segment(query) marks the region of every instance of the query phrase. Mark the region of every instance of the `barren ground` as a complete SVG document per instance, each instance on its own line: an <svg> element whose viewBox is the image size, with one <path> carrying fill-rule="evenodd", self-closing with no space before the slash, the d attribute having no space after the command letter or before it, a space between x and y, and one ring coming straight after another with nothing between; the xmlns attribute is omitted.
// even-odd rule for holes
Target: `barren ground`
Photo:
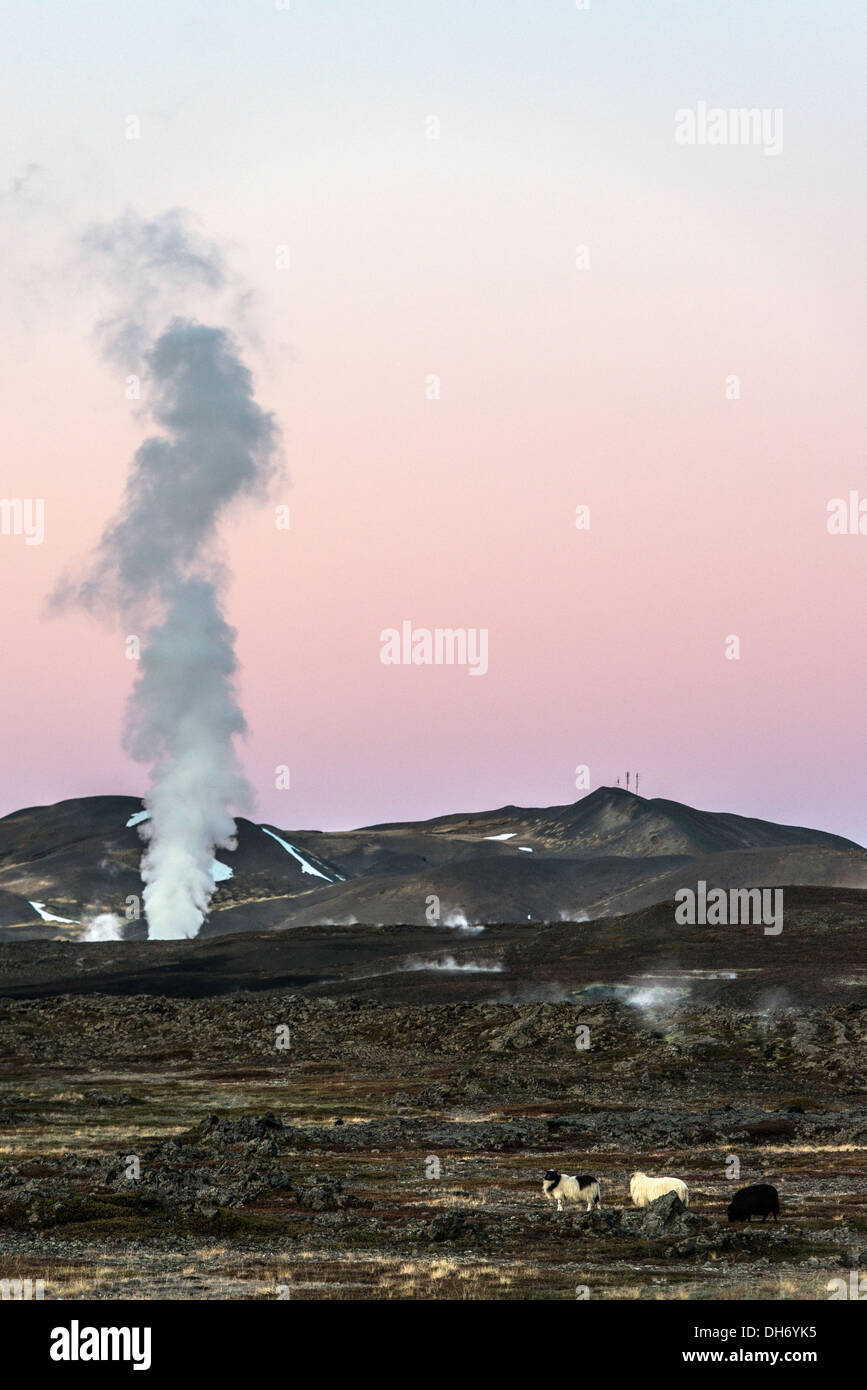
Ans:
<svg viewBox="0 0 867 1390"><path fill-rule="evenodd" d="M827 1281L867 1263L867 1089L863 1080L867 1013L857 988L815 1008L678 1000L648 1009L591 994L561 1001L451 1000L448 981L417 1004L267 989L207 997L54 993L0 1000L0 1277L43 1279L46 1298L573 1298L582 1286L595 1298L828 1298ZM691 1211L653 1229L629 1201L628 1178L634 1168L682 1176L691 1188ZM551 1212L541 1194L542 1173L550 1167L596 1174L602 1186L603 1214ZM777 1229L729 1227L724 1209L735 1188L762 1179L779 1187L783 1214ZM576 1027L590 1029L587 1050L576 1049Z"/></svg>

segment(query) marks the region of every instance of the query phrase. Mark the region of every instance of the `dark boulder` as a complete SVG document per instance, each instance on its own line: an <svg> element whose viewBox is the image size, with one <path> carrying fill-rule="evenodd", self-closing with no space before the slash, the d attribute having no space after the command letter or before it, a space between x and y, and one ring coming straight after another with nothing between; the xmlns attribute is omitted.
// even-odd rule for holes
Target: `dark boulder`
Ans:
<svg viewBox="0 0 867 1390"><path fill-rule="evenodd" d="M425 1228L425 1236L432 1242L451 1242L482 1237L483 1232L479 1224L471 1219L467 1212L460 1210L439 1213Z"/></svg>
<svg viewBox="0 0 867 1390"><path fill-rule="evenodd" d="M668 1192L652 1201L644 1210L641 1226L642 1233L649 1237L669 1236L680 1231L685 1224L686 1208L676 1193Z"/></svg>

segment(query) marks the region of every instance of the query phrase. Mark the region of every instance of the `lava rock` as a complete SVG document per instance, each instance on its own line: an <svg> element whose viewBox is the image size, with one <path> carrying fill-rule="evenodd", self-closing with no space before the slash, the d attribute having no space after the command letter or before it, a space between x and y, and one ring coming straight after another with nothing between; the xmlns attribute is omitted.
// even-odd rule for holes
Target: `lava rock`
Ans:
<svg viewBox="0 0 867 1390"><path fill-rule="evenodd" d="M424 1233L428 1240L436 1243L443 1242L452 1242L468 1239L478 1239L483 1233L481 1227L471 1219L467 1212L460 1210L439 1213L424 1229Z"/></svg>
<svg viewBox="0 0 867 1390"><path fill-rule="evenodd" d="M652 1237L669 1236L683 1228L686 1209L676 1192L668 1192L652 1201L644 1210L641 1226L642 1234Z"/></svg>

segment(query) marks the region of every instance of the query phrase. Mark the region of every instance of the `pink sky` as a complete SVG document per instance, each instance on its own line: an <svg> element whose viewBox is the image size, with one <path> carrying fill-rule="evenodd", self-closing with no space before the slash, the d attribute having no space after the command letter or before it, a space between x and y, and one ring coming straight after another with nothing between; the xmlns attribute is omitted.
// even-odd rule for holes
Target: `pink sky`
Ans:
<svg viewBox="0 0 867 1390"><path fill-rule="evenodd" d="M864 193L851 184L831 62L821 69L828 128L816 130L815 95L789 52L750 101L787 106L787 149L775 160L756 150L677 149L671 136L675 108L724 90L722 63L695 87L689 45L634 119L567 121L538 71L536 105L518 107L492 91L480 110L434 66L416 98L364 109L365 120L306 132L254 104L246 137L221 114L211 137L200 105L171 112L135 150L76 107L70 149L32 123L7 176L32 159L45 169L38 196L13 212L2 281L10 330L3 347L2 496L46 499L45 543L3 535L2 811L85 794L144 791L148 775L120 751L124 699L134 673L121 637L80 616L46 619L44 599L63 568L85 558L118 500L127 462L143 432L90 337L98 305L67 271L77 226L126 207L190 206L254 288L257 341L247 350L262 404L277 412L286 437L292 529L277 531L272 507L250 508L226 529L244 706L251 731L243 759L259 797L256 817L288 827L344 826L498 805L573 801L576 764L589 764L592 787L638 768L642 793L834 830L864 842L863 607L867 536L829 536L827 501L867 487L864 459L862 258L855 233ZM489 672L477 679L461 668L383 666L379 633L407 619L419 626L488 629ZM436 145L424 140L424 117L441 108L448 118ZM117 96L117 111L149 107L141 91ZM292 269L274 270L274 247L290 242ZM590 531L575 530L576 505L591 507ZM590 270L575 270L575 245L590 246ZM725 660L727 635L741 637L741 660ZM424 398L428 374L441 377L441 400ZM741 399L725 399L726 375L740 376ZM279 764L291 766L291 789L274 788Z"/></svg>

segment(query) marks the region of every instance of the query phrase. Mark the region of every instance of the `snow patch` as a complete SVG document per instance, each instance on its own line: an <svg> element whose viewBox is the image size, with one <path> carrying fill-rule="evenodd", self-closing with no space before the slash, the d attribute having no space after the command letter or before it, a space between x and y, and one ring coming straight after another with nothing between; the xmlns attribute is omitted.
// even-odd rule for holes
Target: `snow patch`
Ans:
<svg viewBox="0 0 867 1390"><path fill-rule="evenodd" d="M79 924L77 919L69 919L51 914L44 910L46 904L28 900L30 906L34 908L42 919L47 922L51 922L69 924Z"/></svg>
<svg viewBox="0 0 867 1390"><path fill-rule="evenodd" d="M517 832L508 832L500 834L492 835L482 837L488 841L506 841L512 838L514 838Z"/></svg>
<svg viewBox="0 0 867 1390"><path fill-rule="evenodd" d="M328 882L333 881L325 874L311 865L301 854L298 850L275 833L263 826L259 826L263 831L278 843L301 864L303 872L317 876Z"/></svg>

